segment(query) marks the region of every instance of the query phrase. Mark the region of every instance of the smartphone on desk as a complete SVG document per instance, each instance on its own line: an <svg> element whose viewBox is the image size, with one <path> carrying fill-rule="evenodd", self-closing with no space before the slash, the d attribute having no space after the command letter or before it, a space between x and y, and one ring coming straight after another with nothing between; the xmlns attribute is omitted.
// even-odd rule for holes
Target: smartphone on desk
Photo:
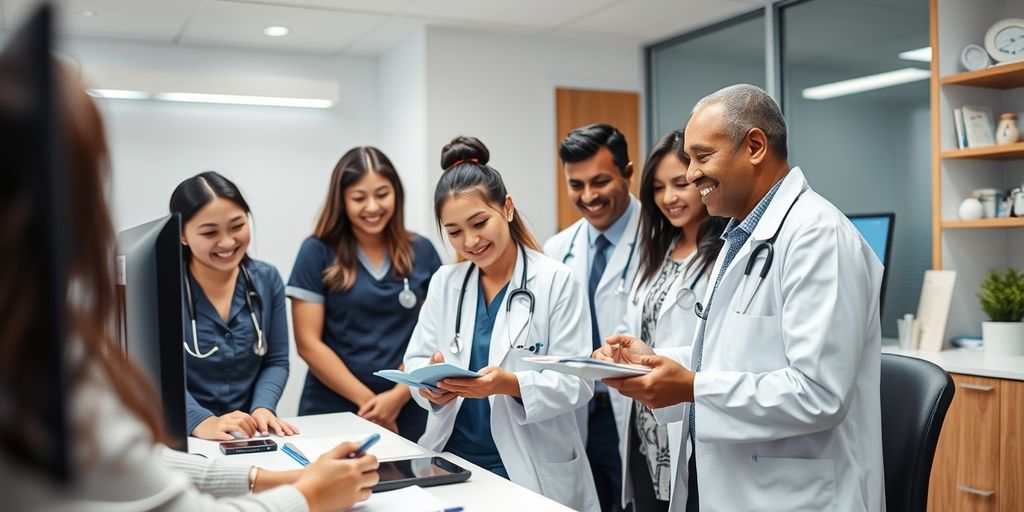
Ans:
<svg viewBox="0 0 1024 512"><path fill-rule="evenodd" d="M416 485L423 487L450 484L464 481L469 479L472 472L440 457L435 456L385 462L381 462L378 471L380 479L379 483L372 488L373 492L381 492Z"/></svg>
<svg viewBox="0 0 1024 512"><path fill-rule="evenodd" d="M244 440L224 442L220 443L220 449L224 455L229 455L264 452L273 451L277 450L277 446L276 442L270 439L250 439Z"/></svg>

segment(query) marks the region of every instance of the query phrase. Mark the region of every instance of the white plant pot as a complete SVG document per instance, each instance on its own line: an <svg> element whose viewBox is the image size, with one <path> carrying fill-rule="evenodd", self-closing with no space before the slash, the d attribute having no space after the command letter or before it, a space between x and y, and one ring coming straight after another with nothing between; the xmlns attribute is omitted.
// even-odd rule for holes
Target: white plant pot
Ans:
<svg viewBox="0 0 1024 512"><path fill-rule="evenodd" d="M1017 356L1024 355L1024 322L993 322L987 321L982 324L984 353L989 355L1006 356Z"/></svg>

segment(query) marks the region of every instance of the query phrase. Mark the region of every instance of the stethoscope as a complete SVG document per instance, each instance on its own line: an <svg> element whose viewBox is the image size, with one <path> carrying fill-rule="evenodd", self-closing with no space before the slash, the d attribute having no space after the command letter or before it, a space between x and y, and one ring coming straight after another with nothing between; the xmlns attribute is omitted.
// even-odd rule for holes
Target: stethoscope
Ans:
<svg viewBox="0 0 1024 512"><path fill-rule="evenodd" d="M408 278L403 278L403 290L399 293L398 297L400 305L401 305L407 309L412 309L416 306L418 299L416 295L411 291Z"/></svg>
<svg viewBox="0 0 1024 512"><path fill-rule="evenodd" d="M634 234L633 241L629 244L630 248L625 266L621 272L618 285L614 291L615 294L619 295L628 293L626 283L632 260L634 256L640 225L638 221ZM565 264L571 259L575 257L573 249L578 236L585 223L580 223L577 227L570 241L567 252L562 259L562 263Z"/></svg>
<svg viewBox="0 0 1024 512"><path fill-rule="evenodd" d="M804 191L802 190L789 206L773 236L767 240L761 242L752 249L750 256L744 268L743 279L746 280L751 275L758 256L761 252L766 251L766 256L763 261L755 286L742 309L735 312L738 314L746 314L753 300L771 269L774 257L774 244L788 216ZM698 317L706 321L709 311L705 310L704 306L698 303L695 307L695 312Z"/></svg>
<svg viewBox="0 0 1024 512"><path fill-rule="evenodd" d="M510 329L512 304L519 297L524 298L528 305L528 314L526 327L524 331L529 335L535 308L535 296L527 287L528 263L525 249L520 245L519 247L523 262L522 274L519 287L508 292L505 309L506 313L505 325L507 333L509 348L524 349L524 344L515 345ZM454 336L450 344L449 349L452 354L459 354L463 347L461 340L461 320L464 298L469 281L476 265L470 265L462 284L458 301Z"/></svg>
<svg viewBox="0 0 1024 512"><path fill-rule="evenodd" d="M685 310L693 309L697 301L697 296L694 290L704 275L707 267L703 265L687 287L682 288L677 292L675 303ZM635 293L633 300L633 305L637 305L639 300L639 293Z"/></svg>
<svg viewBox="0 0 1024 512"><path fill-rule="evenodd" d="M253 352L258 356L264 356L267 352L267 348L262 330L256 314L253 298L257 304L262 304L261 298L254 287L251 274L243 262L239 267L243 278L245 289L245 301L250 313L250 317L257 335L257 340L253 347ZM183 341L185 351L190 355L200 359L204 359L212 355L219 350L219 346L215 346L206 353L201 353L198 345L196 312L189 278L187 274L184 279L191 325L193 347L189 347L187 341Z"/></svg>

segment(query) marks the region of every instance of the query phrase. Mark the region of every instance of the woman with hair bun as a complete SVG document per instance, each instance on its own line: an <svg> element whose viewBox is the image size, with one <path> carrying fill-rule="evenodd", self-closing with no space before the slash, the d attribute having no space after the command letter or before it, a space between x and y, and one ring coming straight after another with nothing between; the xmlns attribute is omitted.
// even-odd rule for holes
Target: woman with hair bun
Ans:
<svg viewBox="0 0 1024 512"><path fill-rule="evenodd" d="M459 136L442 149L441 166L445 170L436 186L434 200L435 218L458 255L461 262L441 267L433 278L404 359L408 370L444 362L482 374L478 378L442 379L437 393L421 388L412 396L428 413L426 430L418 443L433 450L450 452L576 510L597 510L599 506L589 466L573 411L587 404L593 393L593 383L570 375L540 370L521 358L533 355L587 356L591 350L590 324L584 293L567 267L541 253L506 189L499 173L488 165L489 151L477 138Z"/></svg>

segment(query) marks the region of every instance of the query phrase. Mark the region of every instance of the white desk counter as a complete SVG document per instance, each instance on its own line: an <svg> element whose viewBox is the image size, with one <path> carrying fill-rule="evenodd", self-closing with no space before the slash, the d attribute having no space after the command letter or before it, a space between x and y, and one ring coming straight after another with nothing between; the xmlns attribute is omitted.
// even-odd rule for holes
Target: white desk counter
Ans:
<svg viewBox="0 0 1024 512"><path fill-rule="evenodd" d="M438 455L473 472L468 481L462 483L424 488L430 493L455 506L462 506L467 512L490 511L572 511L565 506L513 483L450 453L439 454L419 447L425 456ZM286 419L302 431L299 435L286 438L270 435L280 445L290 440L308 437L367 435L376 432L392 440L414 446L418 446L379 426L350 413L339 413L291 418ZM243 466L257 466L269 469L282 470L299 469L298 464L281 451L277 451L252 454L233 455L225 459ZM211 459L225 457L220 451L218 443L190 437L188 441L188 452L201 454Z"/></svg>
<svg viewBox="0 0 1024 512"><path fill-rule="evenodd" d="M963 349L950 349L939 352L916 350L902 350L897 346L883 345L881 350L885 353L904 355L927 360L936 364L948 372L969 375L1024 381L1024 356L997 356L987 355L983 352Z"/></svg>

